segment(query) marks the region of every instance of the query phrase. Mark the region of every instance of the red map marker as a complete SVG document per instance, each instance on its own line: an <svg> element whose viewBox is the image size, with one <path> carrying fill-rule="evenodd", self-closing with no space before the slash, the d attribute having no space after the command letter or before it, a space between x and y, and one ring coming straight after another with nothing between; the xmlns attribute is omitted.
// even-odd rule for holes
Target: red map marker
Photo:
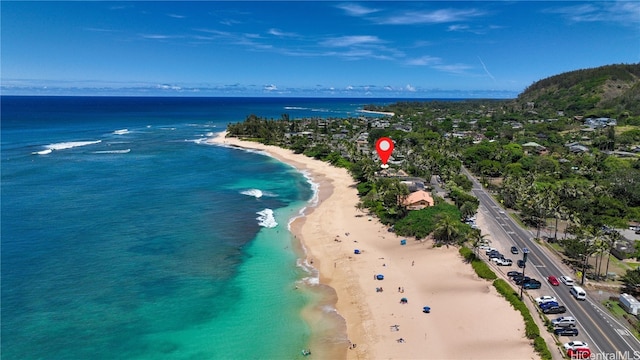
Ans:
<svg viewBox="0 0 640 360"><path fill-rule="evenodd" d="M383 164L383 167L388 167L387 163L392 152L394 148L394 143L390 138L386 137L382 137L377 140L376 145L376 150Z"/></svg>

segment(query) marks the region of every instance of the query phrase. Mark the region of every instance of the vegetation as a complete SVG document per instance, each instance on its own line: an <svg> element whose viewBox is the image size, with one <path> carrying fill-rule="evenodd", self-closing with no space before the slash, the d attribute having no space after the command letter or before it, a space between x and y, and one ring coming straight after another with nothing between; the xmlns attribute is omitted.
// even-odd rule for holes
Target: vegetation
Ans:
<svg viewBox="0 0 640 360"><path fill-rule="evenodd" d="M289 148L296 152L348 169L356 181L360 200L359 209L376 216L400 235L422 239L430 235L440 244L461 244L475 236L470 227L459 221L477 212L478 201L470 192L473 183L461 172L463 166L472 172L484 186L495 192L502 203L516 214L522 223L535 229L538 239L549 222L553 224L553 239L558 240L565 253L577 264L586 256L595 255L599 265L591 270L597 279L607 274L609 256L619 239L616 232L598 231L607 227L626 227L629 221L640 221L640 163L636 153L640 154L640 64L624 64L575 71L540 80L530 86L515 100L408 101L382 106L368 105L365 109L395 113L394 117L363 117L343 119L291 119L284 113L280 119L263 119L251 114L242 122L228 125L229 135ZM401 203L410 193L403 180L409 177L421 178L427 185L433 175L438 176L447 198L435 198L436 207L409 212ZM382 172L372 149L376 140L383 135L394 139L395 147L390 169Z"/></svg>

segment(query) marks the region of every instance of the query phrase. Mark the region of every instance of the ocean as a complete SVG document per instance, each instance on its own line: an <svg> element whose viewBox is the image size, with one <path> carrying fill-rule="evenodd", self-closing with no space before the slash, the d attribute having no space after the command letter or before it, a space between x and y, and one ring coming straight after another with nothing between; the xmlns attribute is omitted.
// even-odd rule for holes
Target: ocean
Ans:
<svg viewBox="0 0 640 360"><path fill-rule="evenodd" d="M265 118L341 117L356 116L365 103L392 104L392 99L76 97L1 97L1 349L2 359L302 359L301 349L307 349L316 331L300 316L304 309L322 302L319 295L298 285L317 283L313 270L304 265L299 247L289 230L289 223L315 202L315 186L302 172L263 154L207 144L205 140L231 123L244 120L251 113Z"/></svg>

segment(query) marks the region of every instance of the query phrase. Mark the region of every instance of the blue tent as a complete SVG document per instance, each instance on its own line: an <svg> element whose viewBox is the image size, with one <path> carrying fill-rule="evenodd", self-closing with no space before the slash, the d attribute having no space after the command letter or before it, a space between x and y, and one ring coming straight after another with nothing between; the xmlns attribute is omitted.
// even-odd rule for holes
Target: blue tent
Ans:
<svg viewBox="0 0 640 360"><path fill-rule="evenodd" d="M359 249L355 249L354 252L354 254L360 254L361 253Z"/></svg>
<svg viewBox="0 0 640 360"><path fill-rule="evenodd" d="M406 245L406 239L402 239L400 242L401 245Z"/></svg>
<svg viewBox="0 0 640 360"><path fill-rule="evenodd" d="M380 274L378 274L377 276L376 274L376 279L378 280L382 280L384 279L384 275Z"/></svg>
<svg viewBox="0 0 640 360"><path fill-rule="evenodd" d="M423 312L426 313L430 313L430 307L426 306L424 307L423 308Z"/></svg>

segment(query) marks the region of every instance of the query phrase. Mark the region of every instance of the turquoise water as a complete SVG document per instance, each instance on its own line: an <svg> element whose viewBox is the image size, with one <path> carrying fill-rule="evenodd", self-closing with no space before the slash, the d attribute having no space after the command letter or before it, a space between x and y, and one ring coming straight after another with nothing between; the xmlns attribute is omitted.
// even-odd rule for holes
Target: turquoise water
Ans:
<svg viewBox="0 0 640 360"><path fill-rule="evenodd" d="M2 97L1 275L2 359L287 359L301 357L300 350L307 346L312 331L301 317L301 310L315 301L313 294L295 288L309 274L297 264L299 255L286 224L313 198L313 189L307 178L287 165L260 154L206 144L204 139L252 113L275 118L290 110L298 116L346 116L369 102L343 99L195 99L158 98L74 98Z"/></svg>

